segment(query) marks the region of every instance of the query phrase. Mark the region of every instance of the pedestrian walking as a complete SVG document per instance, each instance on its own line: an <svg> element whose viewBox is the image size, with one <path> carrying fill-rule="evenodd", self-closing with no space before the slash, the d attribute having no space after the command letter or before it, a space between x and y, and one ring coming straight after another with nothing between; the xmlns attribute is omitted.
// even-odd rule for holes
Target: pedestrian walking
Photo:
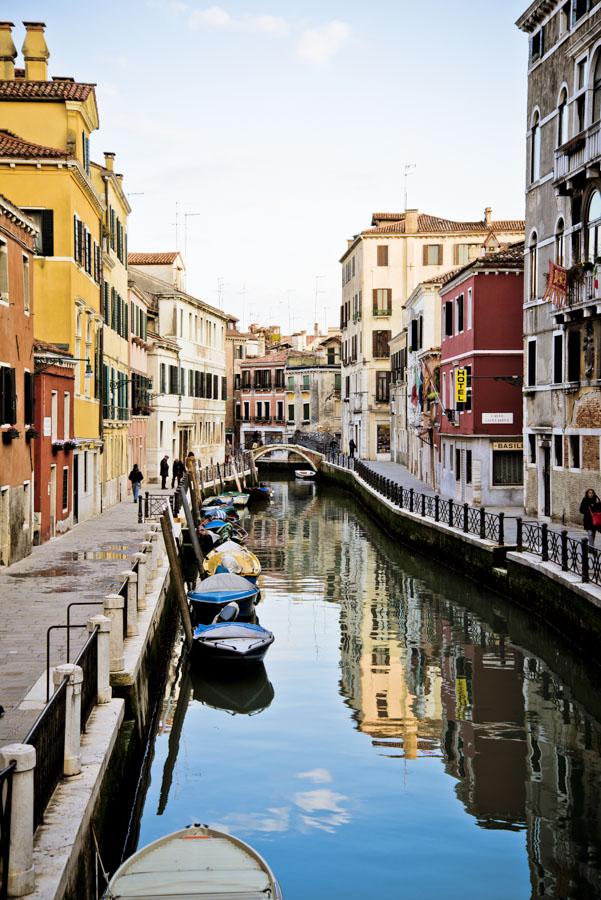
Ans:
<svg viewBox="0 0 601 900"><path fill-rule="evenodd" d="M165 455L161 460L160 465L161 489L165 490L167 485L166 484L169 472L169 456Z"/></svg>
<svg viewBox="0 0 601 900"><path fill-rule="evenodd" d="M580 512L583 516L583 524L584 528L587 532L590 546L594 548L596 534L601 528L601 500L593 489L588 489L585 494L580 505Z"/></svg>
<svg viewBox="0 0 601 900"><path fill-rule="evenodd" d="M177 471L176 475L178 484L178 486L185 473L186 469L185 463L179 459L177 462Z"/></svg>
<svg viewBox="0 0 601 900"><path fill-rule="evenodd" d="M349 457L354 459L355 455L356 445L355 441L351 438L349 442Z"/></svg>
<svg viewBox="0 0 601 900"><path fill-rule="evenodd" d="M134 503L136 503L140 494L141 488L141 483L143 480L143 475L137 464L134 464L132 469L128 477L132 485L133 497Z"/></svg>
<svg viewBox="0 0 601 900"><path fill-rule="evenodd" d="M172 466L172 474L171 487L174 488L176 479L179 485L179 480L181 479L180 468L183 465L179 459L174 459Z"/></svg>

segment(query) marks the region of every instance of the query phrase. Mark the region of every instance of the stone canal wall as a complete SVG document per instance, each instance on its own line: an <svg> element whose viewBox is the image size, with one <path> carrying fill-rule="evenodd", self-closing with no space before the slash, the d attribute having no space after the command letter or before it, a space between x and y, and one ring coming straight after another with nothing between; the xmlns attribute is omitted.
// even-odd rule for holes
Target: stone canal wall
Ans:
<svg viewBox="0 0 601 900"><path fill-rule="evenodd" d="M501 546L398 507L364 482L356 472L324 461L320 468L320 476L350 492L384 530L407 546L490 589L541 619L575 646L584 651L594 660L601 636L601 588L593 584L583 584L576 575L561 571L559 567L528 552L516 552L516 546Z"/></svg>

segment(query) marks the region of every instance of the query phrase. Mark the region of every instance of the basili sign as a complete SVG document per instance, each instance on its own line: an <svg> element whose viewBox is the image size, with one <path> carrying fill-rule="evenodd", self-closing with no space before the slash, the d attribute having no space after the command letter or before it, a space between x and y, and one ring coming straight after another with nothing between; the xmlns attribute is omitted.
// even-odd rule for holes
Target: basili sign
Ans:
<svg viewBox="0 0 601 900"><path fill-rule="evenodd" d="M466 403L467 399L467 373L465 368L456 368L455 385L456 403Z"/></svg>
<svg viewBox="0 0 601 900"><path fill-rule="evenodd" d="M523 444L522 440L516 440L514 441L500 441L492 443L492 450L523 451Z"/></svg>

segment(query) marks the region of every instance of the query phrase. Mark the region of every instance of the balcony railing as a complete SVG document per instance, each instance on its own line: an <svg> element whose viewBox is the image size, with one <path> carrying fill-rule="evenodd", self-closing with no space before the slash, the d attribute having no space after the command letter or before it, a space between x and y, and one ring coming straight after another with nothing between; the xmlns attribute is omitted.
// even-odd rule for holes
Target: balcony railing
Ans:
<svg viewBox="0 0 601 900"><path fill-rule="evenodd" d="M554 181L560 181L569 179L587 166L600 163L601 151L601 121L595 123L560 147L555 152Z"/></svg>
<svg viewBox="0 0 601 900"><path fill-rule="evenodd" d="M380 308L382 307L373 307L373 317L386 317L392 315L392 308L390 307Z"/></svg>
<svg viewBox="0 0 601 900"><path fill-rule="evenodd" d="M582 306L597 301L601 301L601 280L599 277L595 278L593 272L585 272L582 281L571 285L568 291L567 305L572 308ZM565 311L561 308L558 308L557 312Z"/></svg>

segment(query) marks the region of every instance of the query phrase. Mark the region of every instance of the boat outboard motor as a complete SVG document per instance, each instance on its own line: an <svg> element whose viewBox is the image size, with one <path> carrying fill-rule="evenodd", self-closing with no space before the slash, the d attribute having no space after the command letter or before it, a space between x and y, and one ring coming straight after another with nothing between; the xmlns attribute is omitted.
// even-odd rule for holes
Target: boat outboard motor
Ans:
<svg viewBox="0 0 601 900"><path fill-rule="evenodd" d="M232 622L237 619L239 612L239 606L234 600L224 606L214 620L214 623L223 622Z"/></svg>

